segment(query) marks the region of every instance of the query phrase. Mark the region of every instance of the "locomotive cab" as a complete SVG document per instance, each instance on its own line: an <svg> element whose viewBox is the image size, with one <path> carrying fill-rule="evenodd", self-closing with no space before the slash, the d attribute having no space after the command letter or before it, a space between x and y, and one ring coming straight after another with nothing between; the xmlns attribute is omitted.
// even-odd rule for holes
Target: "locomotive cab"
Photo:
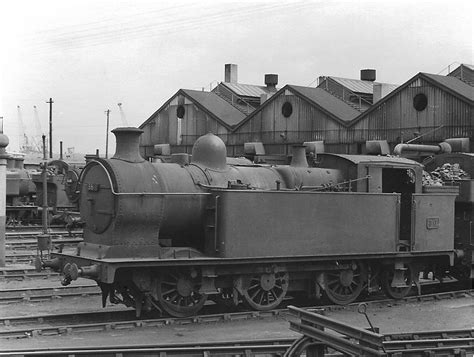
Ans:
<svg viewBox="0 0 474 357"><path fill-rule="evenodd" d="M400 194L399 203L399 227L397 247L401 251L410 250L412 245L411 238L413 231L412 224L413 194L422 194L422 165L407 159L381 156L330 154L327 153L323 154L318 154L319 166L326 167L336 167L341 169L349 179L349 185L350 189L357 192L374 193L385 193L389 194L396 193Z"/></svg>

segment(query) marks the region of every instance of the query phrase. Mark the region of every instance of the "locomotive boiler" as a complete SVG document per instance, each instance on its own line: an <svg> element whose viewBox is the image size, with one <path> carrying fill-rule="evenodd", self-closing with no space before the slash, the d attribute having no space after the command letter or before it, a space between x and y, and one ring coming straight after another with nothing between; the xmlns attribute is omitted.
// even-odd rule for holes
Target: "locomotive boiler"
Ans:
<svg viewBox="0 0 474 357"><path fill-rule="evenodd" d="M422 192L422 165L410 160L391 157L318 154L318 167L308 167L303 148L296 149L291 165L240 165L227 162L225 145L216 135L208 134L195 141L190 164L148 162L139 155L138 144L141 129L119 128L112 131L117 138L116 153L111 159L96 159L88 163L81 174L79 203L81 215L85 223L84 238L74 254L54 253L51 260L37 263L61 271L65 285L81 276L95 280L102 290L104 307L107 300L135 307L138 315L143 308L163 310L174 316L195 315L209 298L216 302L235 305L242 302L257 310L273 309L289 294L300 291L311 297L327 296L334 303L345 304L354 301L362 291L383 288L390 297L404 297L424 267L440 266L440 270L449 270L457 258L453 245L455 192L440 190L434 194Z"/></svg>

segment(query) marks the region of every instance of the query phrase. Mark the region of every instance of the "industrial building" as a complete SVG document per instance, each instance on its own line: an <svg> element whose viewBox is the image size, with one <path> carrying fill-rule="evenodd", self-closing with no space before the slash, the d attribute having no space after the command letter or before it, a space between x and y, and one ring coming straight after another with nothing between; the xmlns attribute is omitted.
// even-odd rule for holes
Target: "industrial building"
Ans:
<svg viewBox="0 0 474 357"><path fill-rule="evenodd" d="M392 148L398 143L416 138L417 143L436 143L450 137L466 137L471 139L471 148L474 148L473 137L474 69L472 65L462 64L446 76L420 72L401 85L377 82L375 69L362 69L360 80L330 76L320 76L316 87L286 85L278 89L278 74L265 74L265 86L238 83L237 66L233 64L225 64L225 79L209 92L180 89L139 127L144 130L140 144L142 155L149 157L174 153L191 153L193 143L200 136L209 132L219 135L225 142L229 156L238 156L246 154L245 147L252 152L258 146L258 151L267 155L291 155L292 146L308 142L324 142L325 151L339 153L364 153L366 140L386 140Z"/></svg>

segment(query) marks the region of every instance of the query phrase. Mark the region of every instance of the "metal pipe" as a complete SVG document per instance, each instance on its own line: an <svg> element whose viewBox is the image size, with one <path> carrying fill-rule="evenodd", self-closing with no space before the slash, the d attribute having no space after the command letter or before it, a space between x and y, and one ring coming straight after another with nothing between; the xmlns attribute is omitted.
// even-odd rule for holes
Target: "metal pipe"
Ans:
<svg viewBox="0 0 474 357"><path fill-rule="evenodd" d="M107 117L106 126L106 140L105 157L107 160L108 156L108 144L109 126L109 120L110 110L108 109L109 110L105 111Z"/></svg>
<svg viewBox="0 0 474 357"><path fill-rule="evenodd" d="M400 156L403 151L430 153L438 154L445 153L451 153L451 147L447 142L442 142L437 145L433 145L411 144L398 144L394 149L394 155Z"/></svg>

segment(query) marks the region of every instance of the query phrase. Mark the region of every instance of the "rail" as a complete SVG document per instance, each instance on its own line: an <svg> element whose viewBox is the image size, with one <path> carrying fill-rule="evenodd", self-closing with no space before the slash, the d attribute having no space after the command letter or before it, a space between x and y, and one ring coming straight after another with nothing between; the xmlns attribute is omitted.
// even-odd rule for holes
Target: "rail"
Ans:
<svg viewBox="0 0 474 357"><path fill-rule="evenodd" d="M345 354L360 356L422 356L455 355L464 356L468 353L474 352L474 328L463 330L429 331L405 333L401 334L385 335L348 325L317 313L307 311L293 306L288 306L289 313L301 320L296 322L290 321L290 329L304 335L295 341L284 357L300 356L305 350L307 355L318 357L326 355L326 347Z"/></svg>
<svg viewBox="0 0 474 357"><path fill-rule="evenodd" d="M234 341L222 341L197 343L147 344L113 345L107 345L80 347L43 347L32 349L11 349L0 352L0 356L36 356L40 355L57 356L124 356L188 356L192 357L199 356L280 356L287 350L291 343L291 339L280 338L279 339L240 340Z"/></svg>

